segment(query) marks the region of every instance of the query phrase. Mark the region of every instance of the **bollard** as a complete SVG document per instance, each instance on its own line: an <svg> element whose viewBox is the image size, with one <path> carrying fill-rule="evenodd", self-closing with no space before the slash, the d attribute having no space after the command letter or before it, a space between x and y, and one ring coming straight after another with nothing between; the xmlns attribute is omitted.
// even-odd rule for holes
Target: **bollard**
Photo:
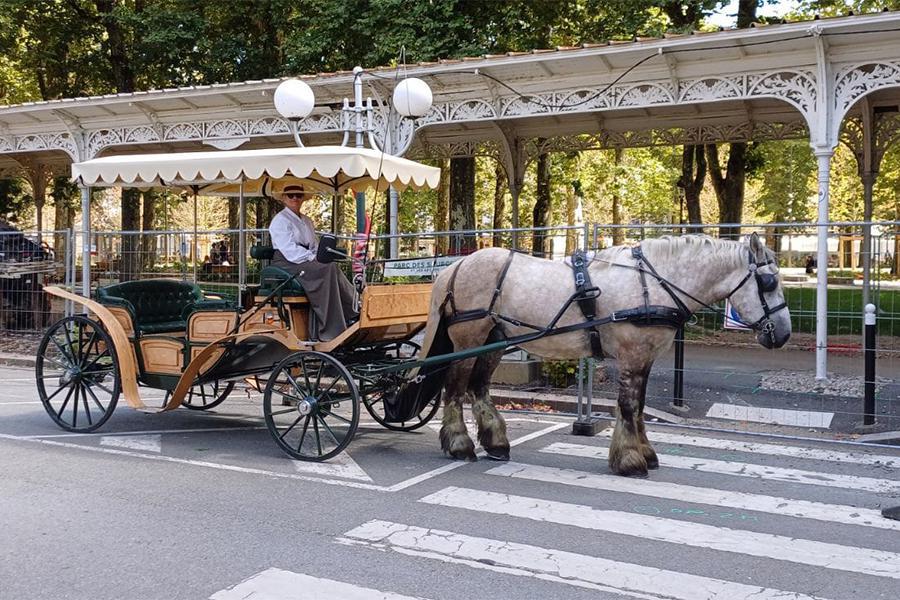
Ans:
<svg viewBox="0 0 900 600"><path fill-rule="evenodd" d="M867 304L865 308L864 325L865 332L864 337L864 359L865 363L864 370L864 410L863 425L866 426L875 424L875 400L876 346L876 307L872 304Z"/></svg>
<svg viewBox="0 0 900 600"><path fill-rule="evenodd" d="M593 374L595 360L591 358L583 358L579 360L578 379L577 418L572 427L572 435L595 436L601 429L602 420L592 415Z"/></svg>
<svg viewBox="0 0 900 600"><path fill-rule="evenodd" d="M684 327L683 325L676 330L675 342L674 389L673 406L680 408L684 406L683 380L684 376Z"/></svg>

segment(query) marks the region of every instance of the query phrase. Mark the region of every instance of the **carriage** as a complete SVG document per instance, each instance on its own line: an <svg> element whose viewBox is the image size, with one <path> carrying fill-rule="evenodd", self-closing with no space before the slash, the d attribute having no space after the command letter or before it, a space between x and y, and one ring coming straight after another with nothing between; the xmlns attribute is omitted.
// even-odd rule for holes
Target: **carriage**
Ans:
<svg viewBox="0 0 900 600"><path fill-rule="evenodd" d="M320 342L314 313L298 279L272 265L262 267L259 286L245 307L223 298L205 294L194 282L165 279L135 280L98 288L92 299L57 287L46 287L46 292L83 307L85 313L64 317L48 328L38 349L35 366L39 398L52 419L65 430L82 433L97 430L109 419L121 395L130 407L144 412L165 412L180 407L206 411L221 404L239 382L262 393L265 424L278 446L295 460L322 461L337 455L349 444L358 426L362 404L376 421L393 430L415 430L429 421L438 409L437 399L403 420L387 420L385 398L397 389L403 369L393 367L410 359L418 348L410 339L426 325L431 283L359 285L360 318L335 339ZM397 189L437 187L439 169L363 148L321 147L109 157L73 164L73 177L83 185L148 187L163 185L187 187L197 193L229 196L266 195L275 181L294 181L333 194L336 199L347 190L392 185ZM331 260L338 253L332 237L320 245L320 260ZM249 253L263 263L272 256L272 247L254 246ZM162 407L141 396L148 389L165 390Z"/></svg>

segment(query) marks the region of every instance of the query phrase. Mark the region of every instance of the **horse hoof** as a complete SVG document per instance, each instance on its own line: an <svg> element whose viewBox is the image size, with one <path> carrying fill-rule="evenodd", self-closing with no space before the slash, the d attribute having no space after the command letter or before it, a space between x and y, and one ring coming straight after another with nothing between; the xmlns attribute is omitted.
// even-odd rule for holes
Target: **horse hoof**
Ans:
<svg viewBox="0 0 900 600"><path fill-rule="evenodd" d="M477 457L474 450L470 450L464 449L465 450L451 451L445 451L448 457L453 460L461 460L467 462L477 462Z"/></svg>
<svg viewBox="0 0 900 600"><path fill-rule="evenodd" d="M508 447L499 447L497 448L484 448L488 458L498 461L510 461L510 452Z"/></svg>
<svg viewBox="0 0 900 600"><path fill-rule="evenodd" d="M644 457L639 452L631 450L616 457L614 461L612 456L609 464L612 471L617 474L628 477L648 477L648 464Z"/></svg>
<svg viewBox="0 0 900 600"><path fill-rule="evenodd" d="M646 459L647 464L647 468L650 470L655 470L659 468L659 462L658 458L654 456L654 457Z"/></svg>

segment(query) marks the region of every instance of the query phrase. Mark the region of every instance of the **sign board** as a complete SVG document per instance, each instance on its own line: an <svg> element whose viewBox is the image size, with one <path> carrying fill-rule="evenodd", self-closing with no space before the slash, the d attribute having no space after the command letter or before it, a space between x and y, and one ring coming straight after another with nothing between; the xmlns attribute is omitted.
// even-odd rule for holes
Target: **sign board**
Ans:
<svg viewBox="0 0 900 600"><path fill-rule="evenodd" d="M742 322L737 312L734 308L729 299L726 299L725 304L725 312L724 329L742 330L751 330L751 328Z"/></svg>
<svg viewBox="0 0 900 600"><path fill-rule="evenodd" d="M415 259L386 261L384 265L384 277L425 277L432 276L464 257L462 256L441 256L435 257Z"/></svg>

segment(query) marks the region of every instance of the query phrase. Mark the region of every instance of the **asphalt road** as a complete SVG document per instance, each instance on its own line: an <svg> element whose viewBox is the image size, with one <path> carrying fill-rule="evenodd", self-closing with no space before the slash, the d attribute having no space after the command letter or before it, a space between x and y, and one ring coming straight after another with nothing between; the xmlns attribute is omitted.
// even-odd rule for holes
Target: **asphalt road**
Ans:
<svg viewBox="0 0 900 600"><path fill-rule="evenodd" d="M658 425L649 428L663 465L646 480L610 476L604 457L609 437L571 437L569 419L547 416L509 415L513 462L453 463L440 455L436 429L427 426L419 433L391 433L372 423L364 424L344 455L327 465L292 462L280 453L261 422L258 399L238 395L213 414L180 411L148 416L121 406L99 433L72 436L56 428L37 401L31 371L0 367L0 599L129 599L304 600L311 599L610 598L895 600L900 586L900 522L882 518L880 508L900 504L900 448L725 433Z"/></svg>

